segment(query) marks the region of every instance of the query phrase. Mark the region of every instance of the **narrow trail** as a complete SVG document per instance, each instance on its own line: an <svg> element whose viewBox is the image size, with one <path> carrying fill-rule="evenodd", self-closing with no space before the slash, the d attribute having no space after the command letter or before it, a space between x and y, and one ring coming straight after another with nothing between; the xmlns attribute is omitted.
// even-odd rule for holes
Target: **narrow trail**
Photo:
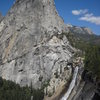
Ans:
<svg viewBox="0 0 100 100"><path fill-rule="evenodd" d="M62 100L67 100L70 95L72 91L75 86L77 76L78 72L78 69L80 68L76 67L74 71L73 77L68 89L68 90L65 94L61 99Z"/></svg>

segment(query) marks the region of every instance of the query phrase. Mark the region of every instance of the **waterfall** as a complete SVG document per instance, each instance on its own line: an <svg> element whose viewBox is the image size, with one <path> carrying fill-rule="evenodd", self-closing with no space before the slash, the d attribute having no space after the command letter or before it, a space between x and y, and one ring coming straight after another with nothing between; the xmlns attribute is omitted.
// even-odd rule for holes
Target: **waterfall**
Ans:
<svg viewBox="0 0 100 100"><path fill-rule="evenodd" d="M73 77L69 87L67 92L65 94L61 99L62 100L67 100L71 93L75 85L76 80L78 72L78 67L76 67L74 71Z"/></svg>

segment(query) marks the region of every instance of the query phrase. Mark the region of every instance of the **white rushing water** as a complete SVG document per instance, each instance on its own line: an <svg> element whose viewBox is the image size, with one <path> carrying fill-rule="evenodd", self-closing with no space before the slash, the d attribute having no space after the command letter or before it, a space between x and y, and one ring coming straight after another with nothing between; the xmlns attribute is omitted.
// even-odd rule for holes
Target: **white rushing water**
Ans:
<svg viewBox="0 0 100 100"><path fill-rule="evenodd" d="M65 94L61 99L62 100L67 100L71 93L75 85L76 80L78 72L78 67L76 67L74 71L73 77L69 87L67 92Z"/></svg>

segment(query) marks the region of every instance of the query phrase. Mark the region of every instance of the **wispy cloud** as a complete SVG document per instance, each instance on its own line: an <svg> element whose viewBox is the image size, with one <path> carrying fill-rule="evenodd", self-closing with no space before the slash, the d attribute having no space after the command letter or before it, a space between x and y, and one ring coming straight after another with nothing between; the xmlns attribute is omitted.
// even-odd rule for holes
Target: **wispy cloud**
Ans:
<svg viewBox="0 0 100 100"><path fill-rule="evenodd" d="M92 13L89 13L87 9L83 9L85 10L72 10L72 14L75 15L80 15L82 16L78 19L84 21L85 21L96 24L96 25L100 25L100 16L96 16Z"/></svg>
<svg viewBox="0 0 100 100"><path fill-rule="evenodd" d="M72 14L75 15L79 15L87 13L89 11L86 9L82 10L72 10Z"/></svg>
<svg viewBox="0 0 100 100"><path fill-rule="evenodd" d="M95 16L92 14L85 14L84 16L79 18L79 20L81 20L93 23L97 25L100 25L100 16Z"/></svg>

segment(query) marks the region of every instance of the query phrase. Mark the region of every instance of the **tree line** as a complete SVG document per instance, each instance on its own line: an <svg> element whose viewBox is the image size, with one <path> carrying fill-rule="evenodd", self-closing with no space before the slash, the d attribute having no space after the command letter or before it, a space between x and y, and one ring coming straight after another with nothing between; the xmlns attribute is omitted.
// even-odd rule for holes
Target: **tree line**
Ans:
<svg viewBox="0 0 100 100"><path fill-rule="evenodd" d="M85 65L85 69L91 72L93 76L98 77L96 78L100 79L100 46L95 46L92 45L88 46L88 47L85 52L85 61L84 59Z"/></svg>
<svg viewBox="0 0 100 100"><path fill-rule="evenodd" d="M20 85L8 80L2 79L0 76L0 100L43 100L44 96L44 94L43 89L37 89L37 90L32 88L32 86L30 87L26 86L24 87L20 87Z"/></svg>

